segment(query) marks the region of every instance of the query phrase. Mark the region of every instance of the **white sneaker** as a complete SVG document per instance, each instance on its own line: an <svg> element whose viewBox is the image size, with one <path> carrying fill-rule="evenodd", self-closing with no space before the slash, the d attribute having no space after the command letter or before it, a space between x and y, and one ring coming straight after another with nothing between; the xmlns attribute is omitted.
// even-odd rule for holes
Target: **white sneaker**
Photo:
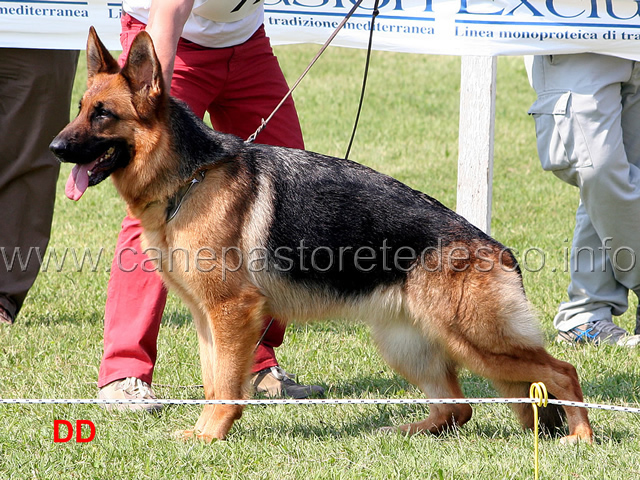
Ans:
<svg viewBox="0 0 640 480"><path fill-rule="evenodd" d="M98 399L157 399L150 385L136 377L127 377L127 378L114 381L99 389ZM137 411L144 410L148 412L158 412L163 408L163 404L151 403L144 404L101 404L106 410L131 411Z"/></svg>

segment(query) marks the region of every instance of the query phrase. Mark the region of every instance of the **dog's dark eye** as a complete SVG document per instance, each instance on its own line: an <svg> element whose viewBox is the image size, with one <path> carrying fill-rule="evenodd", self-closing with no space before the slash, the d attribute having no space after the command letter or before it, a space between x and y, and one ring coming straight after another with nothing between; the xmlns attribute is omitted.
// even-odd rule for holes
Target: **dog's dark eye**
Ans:
<svg viewBox="0 0 640 480"><path fill-rule="evenodd" d="M97 104L94 109L94 117L100 119L112 118L116 116L111 112L111 111L107 109L101 104Z"/></svg>

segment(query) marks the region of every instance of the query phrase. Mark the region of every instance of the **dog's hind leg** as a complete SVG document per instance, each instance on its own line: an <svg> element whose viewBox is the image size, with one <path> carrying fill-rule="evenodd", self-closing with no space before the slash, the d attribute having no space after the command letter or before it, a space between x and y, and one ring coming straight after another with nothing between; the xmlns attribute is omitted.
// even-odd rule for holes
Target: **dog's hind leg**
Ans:
<svg viewBox="0 0 640 480"><path fill-rule="evenodd" d="M393 324L395 325L375 326L371 331L383 357L396 371L418 387L430 398L465 398L457 378L457 367L438 345L427 340L419 330L408 324ZM435 404L430 406L428 418L419 422L402 425L398 427L385 427L382 431L392 431L397 430L410 434L429 432L437 434L467 422L472 416L471 406L467 404Z"/></svg>
<svg viewBox="0 0 640 480"><path fill-rule="evenodd" d="M521 278L517 271L494 267L490 270L473 268L427 272L420 269L413 271L407 284L405 302L407 310L415 321L415 325L446 350L453 362L489 379L507 395L515 394L519 397L529 394L521 387L536 382L544 382L549 392L557 399L582 402L583 398L575 368L568 363L557 360L546 352L538 323L525 297ZM570 434L561 441L571 443L581 440L591 442L593 437L586 408L565 406L565 410ZM525 427L532 427L532 418L520 407L515 410ZM497 257L493 265L499 265Z"/></svg>
<svg viewBox="0 0 640 480"><path fill-rule="evenodd" d="M490 380L507 394L515 393L520 396L529 393L516 388L517 383L523 385L543 381L551 395L560 400L583 402L583 396L575 368L568 363L555 359L544 349L543 340L537 321L526 300L520 277L517 272L495 268L491 271L484 272L471 269L463 275L449 276L446 290L434 291L437 287L431 286L431 298L439 298L438 308L431 308L429 327L436 330L439 339L457 363ZM591 443L593 435L586 408L564 406L570 434L561 441L572 444L580 439ZM519 417L525 427L530 427L533 423L523 409L518 409ZM430 305L420 304L418 296L411 296L409 302L413 305L419 305L424 310L429 310Z"/></svg>

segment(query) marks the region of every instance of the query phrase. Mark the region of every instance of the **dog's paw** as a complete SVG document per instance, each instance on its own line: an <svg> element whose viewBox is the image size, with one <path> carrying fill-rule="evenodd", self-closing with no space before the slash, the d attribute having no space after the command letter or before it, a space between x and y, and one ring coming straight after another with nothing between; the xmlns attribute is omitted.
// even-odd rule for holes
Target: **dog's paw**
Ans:
<svg viewBox="0 0 640 480"><path fill-rule="evenodd" d="M210 435L208 435L194 429L188 430L179 430L174 432L173 437L178 440L186 442L193 439L205 443L211 443L220 439Z"/></svg>
<svg viewBox="0 0 640 480"><path fill-rule="evenodd" d="M177 440L183 441L187 441L194 438L196 431L192 429L190 430L178 430L174 432L173 433L172 437Z"/></svg>
<svg viewBox="0 0 640 480"><path fill-rule="evenodd" d="M593 443L593 437L591 436L571 435L563 437L559 441L561 445L574 445L583 442L592 445Z"/></svg>

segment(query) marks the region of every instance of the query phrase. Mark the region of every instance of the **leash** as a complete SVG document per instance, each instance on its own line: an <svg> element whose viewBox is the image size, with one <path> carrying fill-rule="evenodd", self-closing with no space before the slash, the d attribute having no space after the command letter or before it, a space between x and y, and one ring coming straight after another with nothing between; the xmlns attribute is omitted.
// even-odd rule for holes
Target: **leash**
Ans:
<svg viewBox="0 0 640 480"><path fill-rule="evenodd" d="M379 14L379 0L375 0L374 9L372 13L371 27L369 36L366 60L360 99L352 134L345 155L345 159L348 159L351 148L354 141L359 120L364 98L369 68L374 28L376 18Z"/></svg>
<svg viewBox="0 0 640 480"><path fill-rule="evenodd" d="M272 316L268 324L264 330L254 349L254 355L255 353L265 337L268 331L272 325L275 319Z"/></svg>
<svg viewBox="0 0 640 480"><path fill-rule="evenodd" d="M196 173L201 178L194 177L188 184L183 187L170 199L166 214L166 219L165 223L169 223L178 213L185 199L195 185L203 181L205 177L205 171L203 170Z"/></svg>
<svg viewBox="0 0 640 480"><path fill-rule="evenodd" d="M265 128L268 123L301 82L306 75L333 40L346 23L361 4L363 0L358 0L344 18L327 40L297 80L266 120L263 118L261 124L258 128L245 142L248 143L253 143L261 131ZM378 0L376 0L376 10L377 8ZM373 29L373 22L372 24L372 31Z"/></svg>

